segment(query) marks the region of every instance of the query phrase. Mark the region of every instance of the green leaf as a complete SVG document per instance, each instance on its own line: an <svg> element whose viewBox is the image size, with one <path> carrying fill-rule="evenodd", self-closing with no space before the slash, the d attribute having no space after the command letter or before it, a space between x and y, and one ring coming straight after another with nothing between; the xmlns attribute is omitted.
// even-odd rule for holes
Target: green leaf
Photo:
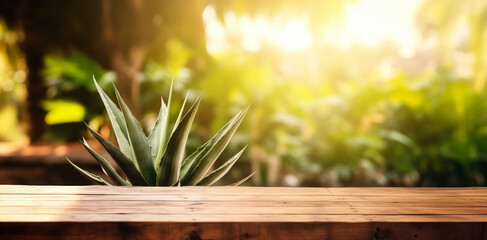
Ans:
<svg viewBox="0 0 487 240"><path fill-rule="evenodd" d="M191 168L196 159L198 159L201 155L202 154L210 148L208 146L211 140L201 146L194 152L183 161L180 174L180 180L182 180L184 178Z"/></svg>
<svg viewBox="0 0 487 240"><path fill-rule="evenodd" d="M163 147L162 155L165 152L168 144L168 142L171 136L171 130L169 129L170 115L171 108L172 102L173 86L173 82L171 82L170 93L169 92L168 102L166 110L166 115L163 123L162 130L163 135L161 141L161 146ZM155 160L160 160L162 157L157 159ZM158 164L160 163L159 161Z"/></svg>
<svg viewBox="0 0 487 240"><path fill-rule="evenodd" d="M66 158L71 165L79 172L84 176L89 179L92 180L97 183L101 185L107 185L111 186L112 185L99 176L89 172L79 167L72 162L67 158Z"/></svg>
<svg viewBox="0 0 487 240"><path fill-rule="evenodd" d="M243 183L252 177L256 172L253 172L253 173L241 180L227 186L237 186Z"/></svg>
<svg viewBox="0 0 487 240"><path fill-rule="evenodd" d="M120 106L125 119L125 123L127 128L129 142L132 147L133 156L135 157L136 163L140 171L145 179L150 185L154 185L156 180L156 174L155 170L151 151L149 143L147 138L140 124L137 120L133 115L126 104L125 104L117 90L115 88L115 92Z"/></svg>
<svg viewBox="0 0 487 240"><path fill-rule="evenodd" d="M85 107L80 104L80 103L69 100L63 99L57 99L55 100L47 100L42 102L42 107L47 111L46 115L45 120L48 125L53 125L67 123L84 121L82 120L85 118L86 112Z"/></svg>
<svg viewBox="0 0 487 240"><path fill-rule="evenodd" d="M159 173L160 162L164 153L166 150L169 139L171 135L171 131L169 129L169 124L171 107L172 103L173 82L172 80L169 93L168 102L167 106L165 108L165 113L164 118L161 118L160 127L158 127L159 136L158 143L154 143L154 144L158 144L157 149L158 147L158 151L156 157L155 155L154 163L156 171L156 173Z"/></svg>
<svg viewBox="0 0 487 240"><path fill-rule="evenodd" d="M116 105L101 88L98 84L96 80L93 75L93 79L95 83L96 88L105 107L107 112L113 129L119 146L122 152L132 160L134 159L132 151L128 139L128 133L125 124L125 120L123 115Z"/></svg>
<svg viewBox="0 0 487 240"><path fill-rule="evenodd" d="M180 121L183 114L184 110L187 100L187 99L189 95L189 90L187 94L182 105L176 121L171 134L175 131Z"/></svg>
<svg viewBox="0 0 487 240"><path fill-rule="evenodd" d="M205 177L199 182L198 181L197 185L204 186L209 186L213 184L220 179L229 171L239 158L242 154L246 147L243 148L243 149L218 168Z"/></svg>
<svg viewBox="0 0 487 240"><path fill-rule="evenodd" d="M133 185L142 186L147 186L148 184L137 168L131 160L124 154L113 144L104 138L92 129L85 123L89 130L93 135L101 144L106 150L109 154L120 167L125 174Z"/></svg>
<svg viewBox="0 0 487 240"><path fill-rule="evenodd" d="M193 121L200 103L200 96L198 98L182 119L169 140L167 148L161 160L159 168L159 173L158 178L157 185L169 186L173 186L178 182L179 178L180 170L182 161L184 157L185 149L187 140L191 127Z"/></svg>
<svg viewBox="0 0 487 240"><path fill-rule="evenodd" d="M205 155L211 148L223 135L227 133L229 129L233 126L234 122L239 118L243 111L243 110L236 115L228 122L209 140L184 160L182 165L181 172L180 180L184 183L189 179L188 171L190 173L194 171L198 164L197 160L198 161L202 159L200 158Z"/></svg>
<svg viewBox="0 0 487 240"><path fill-rule="evenodd" d="M106 160L100 155L93 150L92 150L84 138L81 142L83 145L87 150L97 161L102 167L102 168L105 172L116 185L126 186L130 186L130 184L117 173L114 168L110 165L108 161Z"/></svg>
<svg viewBox="0 0 487 240"><path fill-rule="evenodd" d="M151 147L152 154L154 158L154 164L158 163L156 162L158 161L156 160L161 158L164 150L165 150L165 146L162 145L163 137L164 133L163 126L167 114L166 110L167 108L162 98L161 99L161 106L158 117L149 137L149 143Z"/></svg>
<svg viewBox="0 0 487 240"><path fill-rule="evenodd" d="M208 145L212 147L201 157L202 158L197 159L197 165L194 165L192 172L190 174L186 174L187 177L182 181L183 185L194 185L203 179L219 156L227 146L236 130L242 121L249 108L249 106L239 113L236 119L230 123L228 129L219 136L219 138L215 139L215 142Z"/></svg>

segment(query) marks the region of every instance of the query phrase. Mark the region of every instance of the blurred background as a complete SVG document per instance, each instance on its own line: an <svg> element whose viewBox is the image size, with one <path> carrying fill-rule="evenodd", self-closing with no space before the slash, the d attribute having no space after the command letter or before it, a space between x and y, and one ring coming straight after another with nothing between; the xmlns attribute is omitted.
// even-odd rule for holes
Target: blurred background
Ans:
<svg viewBox="0 0 487 240"><path fill-rule="evenodd" d="M92 75L108 93L113 97L113 81L147 130L154 124L162 95L167 100L171 80L174 76L175 96L179 105L190 88L190 101L202 94L203 100L188 142L189 152L207 140L239 110L251 104L248 114L221 160L245 145L250 145L223 183L257 172L247 184L263 186L487 186L487 2L482 0L303 0L182 0L70 0L5 0L0 2L0 183L33 184L89 184L65 162L65 155L89 170L101 170L77 140L89 136L82 122L86 122L105 136L114 139L102 104L93 85Z"/></svg>

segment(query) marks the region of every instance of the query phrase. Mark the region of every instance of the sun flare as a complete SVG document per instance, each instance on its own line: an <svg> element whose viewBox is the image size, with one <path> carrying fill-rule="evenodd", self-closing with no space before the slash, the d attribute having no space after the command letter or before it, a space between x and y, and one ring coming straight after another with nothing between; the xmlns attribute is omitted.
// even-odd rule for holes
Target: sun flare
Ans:
<svg viewBox="0 0 487 240"><path fill-rule="evenodd" d="M346 7L343 21L335 21L331 25L323 26L321 34L322 38L317 38L320 34L310 28L309 16L292 17L281 15L270 17L265 17L261 15L252 18L247 15L238 16L231 12L225 13L224 22L218 20L214 9L210 6L206 8L203 14L203 18L206 24L207 48L210 53L226 52L235 47L248 51L255 52L261 50L264 45L275 46L283 52L292 52L310 50L317 45L327 43L343 49L347 49L356 44L368 47L377 45L384 41L391 41L398 45L401 55L408 56L413 54L418 36L415 30L413 19L422 0L400 1L376 0L360 0L354 4L350 4ZM240 38L239 42L233 41Z"/></svg>

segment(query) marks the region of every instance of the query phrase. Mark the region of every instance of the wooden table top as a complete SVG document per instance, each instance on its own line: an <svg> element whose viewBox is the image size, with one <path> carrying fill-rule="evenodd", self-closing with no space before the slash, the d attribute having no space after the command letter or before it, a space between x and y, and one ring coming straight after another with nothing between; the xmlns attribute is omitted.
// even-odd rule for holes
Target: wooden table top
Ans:
<svg viewBox="0 0 487 240"><path fill-rule="evenodd" d="M264 187L120 187L94 186L44 186L0 185L0 222L175 222L292 222L303 223L326 222L360 223L377 222L487 222L487 188L286 188Z"/></svg>

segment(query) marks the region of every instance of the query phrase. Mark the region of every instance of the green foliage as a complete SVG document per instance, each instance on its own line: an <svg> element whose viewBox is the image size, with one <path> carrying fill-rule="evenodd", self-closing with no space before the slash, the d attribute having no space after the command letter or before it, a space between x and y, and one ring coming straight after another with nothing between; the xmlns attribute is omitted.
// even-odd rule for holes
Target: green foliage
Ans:
<svg viewBox="0 0 487 240"><path fill-rule="evenodd" d="M86 125L90 131L115 161L128 179L128 181L118 174L112 166L100 155L91 149L87 142L83 140L82 144L101 166L104 171L115 185L164 186L193 185L212 185L227 173L241 155L245 148L239 152L215 170L210 172L215 162L227 145L246 114L248 108L241 111L220 130L216 135L188 157L184 159L186 144L192 124L200 103L199 97L185 114L184 109L187 99L185 99L173 128L169 128L169 111L172 99L172 86L167 105L162 101L158 119L148 138L138 121L133 115L115 88L115 91L120 109L114 103L94 80L97 89L107 111L120 147L120 149ZM78 171L86 177L100 184L112 185L101 177L88 172L80 168L68 160ZM236 183L237 186L249 178L250 176Z"/></svg>
<svg viewBox="0 0 487 240"><path fill-rule="evenodd" d="M313 144L311 151L324 160L320 163L324 169L333 169L338 175L339 181L348 185L358 184L375 185L467 186L485 184L485 158L487 154L485 150L486 136L483 130L487 124L487 102L484 95L475 91L468 80L456 78L445 72L440 72L432 76L424 76L415 80L400 74L379 86L372 83L374 88L365 85L354 89L347 94L339 94L341 99L335 103L326 102L313 110L312 114L316 122L323 122L326 118L327 124L319 126L311 140L321 144ZM362 169L365 163L367 169Z"/></svg>
<svg viewBox="0 0 487 240"><path fill-rule="evenodd" d="M114 73L104 69L95 61L80 51L74 51L68 56L64 56L56 54L47 55L44 59L44 64L43 75L45 76L47 85L46 98L43 102L42 106L47 113L45 120L50 129L46 138L50 141L76 141L86 131L82 122L85 121L91 124L99 125L103 125L103 106L97 102L92 100L98 95L97 91L91 80L91 75L94 75L99 80L99 84L110 93L113 93L111 82L116 79Z"/></svg>
<svg viewBox="0 0 487 240"><path fill-rule="evenodd" d="M153 159L162 160L176 122L182 121L186 101L166 103L160 99L160 94L169 100L185 96L184 89L190 86L208 94L206 102L198 105L199 110L192 123L197 130L187 136L185 144L174 144L171 151L177 156L183 145L191 154L180 162L179 179L180 184L194 184L195 179L205 182L211 182L211 177L226 171L224 166L234 166L224 180L231 182L244 177L247 171L259 171L253 180L260 185L281 185L288 184L284 179L290 175L298 179L297 185L314 186L470 186L485 185L487 176L481 169L487 167L486 137L487 109L484 93L475 91L470 79L462 79L447 71L425 72L417 76L403 74L399 72L393 77L379 81L374 77L367 79L354 79L347 59L326 67L339 72L328 76L323 74L318 82L300 80L302 76L285 76L276 74L271 65L242 54L232 54L218 58L201 79L194 77L181 61L176 65L149 61L141 75L143 94L142 126L152 126L159 131L144 130L151 133L148 138L149 146L164 146L150 149ZM233 115L238 115L239 111L251 98L253 107L247 113L248 120L241 124L240 128L219 158L228 162L217 160L213 163L218 171L201 177L199 172L193 172L195 159L207 159L206 164L211 164L214 159L210 155L219 152L215 147L211 152L202 139L222 140L227 127L220 128ZM112 150L112 155L124 155L129 159L136 159L131 165L118 161L120 168L138 168L138 162L133 153L123 111L101 90L100 96L110 118L118 148ZM246 142L250 142L248 149L240 156L242 160L232 164L231 160ZM175 71L177 80L169 94L160 91L170 87L171 71ZM109 89L109 94L115 94L112 85L106 83L99 88ZM176 175L166 174L167 186L176 179ZM189 172L199 176L189 181L189 177L183 178ZM159 103L163 106L157 113L150 113ZM179 116L177 121L169 121L166 115ZM139 185L149 185L145 180L139 177ZM132 173L129 182L137 180L137 174ZM335 81L336 75L343 76L344 81ZM177 165L168 164L166 169L175 169ZM93 105L91 98L86 98L88 105ZM159 163L153 162L157 174ZM364 67L357 62L354 69ZM219 131L213 139L210 133ZM189 93L188 99L196 99ZM86 108L87 115L93 109ZM179 138L184 141L184 133Z"/></svg>
<svg viewBox="0 0 487 240"><path fill-rule="evenodd" d="M428 36L428 46L417 45L418 55L407 59L399 56L393 44L384 42L375 47L356 45L344 51L315 39L311 51L281 53L269 43L261 42L261 51L247 52L239 47L246 36L232 36L233 28L227 30L230 44L226 53L200 53L205 44L191 24L180 29L175 21L164 27L168 36L160 39L150 49L142 71L136 77L141 84L141 125L148 126L155 125L146 141L139 125L120 103L120 110L108 97L116 94L110 83L116 74L105 70L78 51L67 58L48 56L45 62L48 102L71 101L86 107L84 117L53 114L64 113L67 105L46 105L55 117L76 117L62 122L88 120L92 127L105 106L119 147L93 133L107 149L133 185L148 185L152 181L161 184L210 184L233 168L227 176L233 181L243 177L248 170L258 171L253 182L263 185L289 185L288 176L295 177L298 186L487 186L487 126L485 86L486 74L485 65L485 3L481 1L427 0L416 18L421 32ZM310 12L310 24L320 28L327 24L334 25L347 1L328 2L324 1L267 1L215 0L215 9L221 18L227 10L237 15L294 18ZM243 117L239 112L252 99L253 108L245 111L248 117L226 148L231 151L221 152L215 142L225 143L232 130L228 124L221 128L233 115L238 115L231 122ZM195 102L190 114L184 114L185 102L169 102L183 97L187 86L208 94L206 103ZM12 107L14 89L8 92L0 89L0 103L7 101L11 108L0 109L0 119L15 118L18 114ZM101 86L108 94L99 92L104 104L95 105L96 88L88 78L93 73ZM123 185L105 164L103 158L90 152L116 184ZM5 88L18 81L15 88L23 87L10 71L0 83ZM0 131L0 138L5 139L16 126L2 119L6 127ZM170 86L171 75L177 79L169 94L167 106L160 98ZM187 32L190 42L172 34L173 30ZM51 132L73 132L73 126L62 129L51 128ZM468 29L471 35L465 36L455 28ZM246 141L250 143L245 152L239 152ZM220 166L210 174L207 166ZM171 122L169 117L179 114L178 120ZM150 112L161 103L160 112ZM193 153L183 159L185 149ZM202 19L200 15L191 13L190 17ZM152 147L148 155L147 144ZM197 130L189 134L189 128ZM188 99L197 99L189 94Z"/></svg>
<svg viewBox="0 0 487 240"><path fill-rule="evenodd" d="M249 154L252 169L259 172L255 178L261 185L283 185L288 174L297 178L297 185L313 186L482 186L486 184L487 172L483 171L487 166L486 155L487 100L484 93L475 91L471 80L460 78L448 71L425 72L416 76L399 72L390 78L379 80L375 77L367 80L346 78L339 82L326 78L316 82L308 82L293 78L283 78L278 75L273 75L270 69L258 64L251 58L246 61L232 57L218 60L218 68L214 68L198 86L202 91L220 93L205 110L219 117L222 110L246 101L252 96L253 101L248 122L242 126L241 137L250 143ZM235 82L224 84L224 76L234 76ZM249 166L241 164L236 163L241 169ZM345 67L345 71L353 71Z"/></svg>
<svg viewBox="0 0 487 240"><path fill-rule="evenodd" d="M90 79L92 75L101 80L102 86L110 84L106 77L102 77L107 71L103 69L100 65L81 52L77 51L74 51L69 58L56 55L50 55L46 57L44 61L45 65L44 74L49 80L50 84L60 84L65 85L59 87L68 88L74 88L80 86L82 86L88 89L95 90L93 85ZM69 79L69 81L61 81L62 78Z"/></svg>
<svg viewBox="0 0 487 240"><path fill-rule="evenodd" d="M45 101L43 105L47 112L46 119L46 123L51 125L58 124L76 122L80 122L84 120L85 114L85 108L77 102L66 100L53 100L51 101Z"/></svg>

